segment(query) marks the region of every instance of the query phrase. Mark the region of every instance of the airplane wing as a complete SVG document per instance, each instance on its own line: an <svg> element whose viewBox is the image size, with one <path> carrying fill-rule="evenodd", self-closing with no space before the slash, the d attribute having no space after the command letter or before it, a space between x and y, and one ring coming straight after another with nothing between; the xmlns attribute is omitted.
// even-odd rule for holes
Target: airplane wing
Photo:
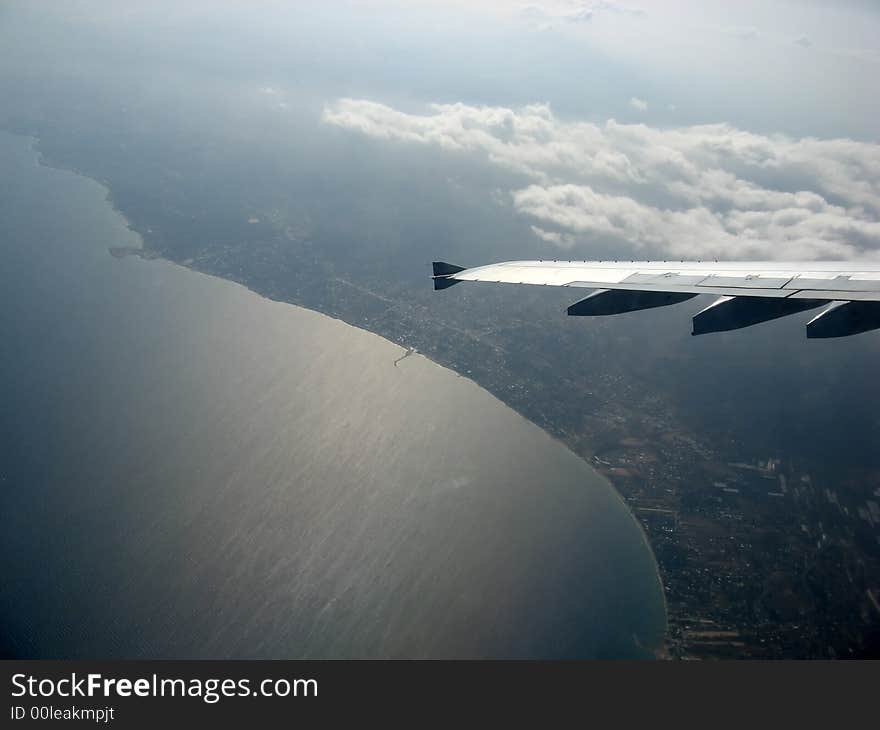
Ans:
<svg viewBox="0 0 880 730"><path fill-rule="evenodd" d="M807 338L841 337L880 328L880 262L815 262L579 261L538 260L534 261L511 261L472 268L465 268L443 262L433 262L434 289L444 289L464 281L542 285L592 289L589 295L568 307L568 314L575 316L610 315L675 304L703 294L716 295L716 300L693 317L693 335L732 330L827 305L825 309L806 324Z"/></svg>

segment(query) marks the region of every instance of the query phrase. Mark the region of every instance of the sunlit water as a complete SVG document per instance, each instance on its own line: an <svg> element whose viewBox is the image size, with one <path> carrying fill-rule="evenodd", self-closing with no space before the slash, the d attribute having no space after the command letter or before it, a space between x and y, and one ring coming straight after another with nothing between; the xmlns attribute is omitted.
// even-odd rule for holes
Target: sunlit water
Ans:
<svg viewBox="0 0 880 730"><path fill-rule="evenodd" d="M0 439L0 646L7 657L645 657L662 639L666 617L655 565L638 526L607 483L585 463L477 386L417 355L394 364L404 351L378 336L295 306L270 302L234 284L162 262L111 258L107 247L140 244L105 199L106 191L92 180L37 165L30 139L0 134Z"/></svg>

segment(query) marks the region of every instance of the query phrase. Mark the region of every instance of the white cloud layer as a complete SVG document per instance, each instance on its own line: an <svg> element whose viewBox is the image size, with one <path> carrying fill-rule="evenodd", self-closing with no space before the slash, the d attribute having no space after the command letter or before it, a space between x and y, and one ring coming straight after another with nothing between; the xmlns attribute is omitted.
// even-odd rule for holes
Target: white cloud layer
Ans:
<svg viewBox="0 0 880 730"><path fill-rule="evenodd" d="M743 40L753 40L759 37L760 33L756 27L752 26L725 26L721 28L721 32L727 35Z"/></svg>
<svg viewBox="0 0 880 730"><path fill-rule="evenodd" d="M529 3L520 7L519 15L530 21L541 21L544 28L547 22L561 21L568 23L591 23L597 16L606 15L628 16L635 17L644 15L644 11L607 0L584 1L578 0L549 0L543 3Z"/></svg>
<svg viewBox="0 0 880 730"><path fill-rule="evenodd" d="M570 122L558 119L547 105L536 104L517 109L449 104L430 104L427 114L408 114L369 100L341 99L324 108L323 121L373 137L481 155L492 164L518 174L510 192L515 209L529 219L536 236L564 248L598 239L624 244L632 250L678 258L722 258L831 259L873 257L880 253L880 145L846 139L793 138L755 134L722 124L660 129L638 124Z"/></svg>

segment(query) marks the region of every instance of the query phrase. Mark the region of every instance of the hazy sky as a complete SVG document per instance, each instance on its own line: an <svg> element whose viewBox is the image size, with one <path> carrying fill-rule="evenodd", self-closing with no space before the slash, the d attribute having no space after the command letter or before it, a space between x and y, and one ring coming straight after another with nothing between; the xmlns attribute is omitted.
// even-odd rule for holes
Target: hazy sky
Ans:
<svg viewBox="0 0 880 730"><path fill-rule="evenodd" d="M466 156L506 174L495 199L530 226L536 241L549 242L572 257L588 256L595 242L618 246L622 257L731 258L854 258L875 256L880 249L880 96L875 91L880 62L880 12L870 2L587 2L563 0L532 2L187 2L183 7L163 1L150 3L13 3L0 12L7 72L29 76L37 87L51 75L133 78L152 86L220 85L277 115L311 106L315 122L406 150L433 149Z"/></svg>

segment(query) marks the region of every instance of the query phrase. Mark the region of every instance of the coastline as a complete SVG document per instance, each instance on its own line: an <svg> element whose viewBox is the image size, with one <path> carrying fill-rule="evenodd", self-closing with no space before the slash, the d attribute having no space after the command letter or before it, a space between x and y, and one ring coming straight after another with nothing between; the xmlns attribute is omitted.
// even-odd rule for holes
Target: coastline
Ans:
<svg viewBox="0 0 880 730"><path fill-rule="evenodd" d="M658 659L669 659L668 646L670 618L666 589L658 561L651 545L649 535L621 492L608 477L597 469L586 457L576 452L562 439L526 416L514 407L504 401L470 376L432 359L390 339L381 332L360 326L316 308L267 296L242 282L200 269L192 264L168 258L146 247L144 243L144 231L139 230L116 205L109 182L93 177L82 170L53 163L43 152L39 136L0 127L0 131L14 136L27 138L35 155L35 164L57 171L69 173L87 180L103 188L105 201L131 232L135 234L138 246L130 246L109 248L107 253L116 258L134 256L147 260L158 260L241 287L265 300L303 309L342 323L349 327L374 335L399 348L402 356L392 364L396 367L404 359L411 356L418 356L431 363L469 381L486 393L500 405L511 410L520 418L534 426L547 437L556 442L583 462L613 495L640 532L643 545L651 556L657 583L662 599L664 627L659 646L646 644L634 637L637 645Z"/></svg>

